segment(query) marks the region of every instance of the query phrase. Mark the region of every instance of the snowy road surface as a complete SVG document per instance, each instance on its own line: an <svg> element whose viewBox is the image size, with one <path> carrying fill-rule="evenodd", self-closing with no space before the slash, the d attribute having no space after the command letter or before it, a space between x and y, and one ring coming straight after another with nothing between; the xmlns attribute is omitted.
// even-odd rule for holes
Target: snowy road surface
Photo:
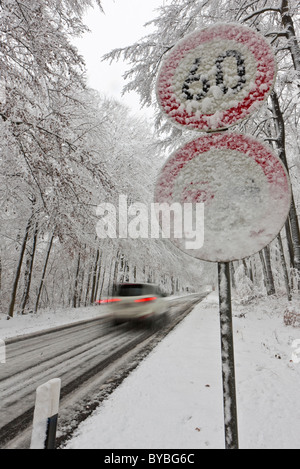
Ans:
<svg viewBox="0 0 300 469"><path fill-rule="evenodd" d="M87 380L98 374L107 367L109 363L119 358L154 332L146 328L132 328L127 326L112 327L110 319L105 316L85 323L74 324L55 329L41 334L37 333L14 340L10 340L7 344L6 357L6 365L0 367L0 392L1 396L0 409L1 414L0 433L0 441L4 441L19 430L21 426L26 426L32 418L32 412L34 405L36 388L51 379L59 377L62 381L62 397L68 394ZM171 314L175 315L195 301L194 297L190 299L180 299L170 302Z"/></svg>
<svg viewBox="0 0 300 469"><path fill-rule="evenodd" d="M100 360L108 357L129 342L136 340L137 336L135 331L108 330L109 326L106 320L102 319L85 325L73 326L62 330L12 343L7 346L7 366L1 370L0 384L1 392L1 429L33 407L36 388L51 379L59 376L66 386L82 376L87 371L98 365Z"/></svg>
<svg viewBox="0 0 300 469"><path fill-rule="evenodd" d="M108 449L104 454L111 455L113 449L213 449L224 448L220 336L220 330L217 295L212 294L195 308L151 353L86 421L82 423L65 449ZM292 361L294 341L300 339L300 329L283 325L283 313L288 302L286 298L274 297L257 300L247 305L233 304L239 435L241 449L300 449L300 411L299 398L300 376L300 362ZM300 299L289 305L299 311Z"/></svg>
<svg viewBox="0 0 300 469"><path fill-rule="evenodd" d="M85 381L80 390L82 401L79 411L86 420L72 428L68 428L69 441L63 440L62 448L84 448L119 449L152 448L195 449L224 447L219 319L217 295L213 293L196 307L187 317L136 365L123 381L102 395L102 385L93 380L92 387L96 387L102 399L93 401L95 407L91 408L90 391ZM238 408L239 439L241 448L260 449L300 449L300 413L299 398L300 376L300 359L293 360L300 337L300 327L285 326L283 320L284 311L287 307L300 311L300 299L296 296L290 304L285 297L275 296L255 300L244 306L233 300L235 350ZM74 418L74 408L69 406L63 407L63 398L59 414L59 438L66 429L65 423ZM7 336L20 335L19 318L9 321L2 321ZM66 312L61 317L59 312L52 320L57 327L60 320L74 317L74 311ZM38 323L38 319L20 317L20 322L24 331L23 321ZM26 360L30 353L20 357L20 366L26 368ZM18 439L10 447L22 448ZM4 369L2 364L0 370L0 380Z"/></svg>

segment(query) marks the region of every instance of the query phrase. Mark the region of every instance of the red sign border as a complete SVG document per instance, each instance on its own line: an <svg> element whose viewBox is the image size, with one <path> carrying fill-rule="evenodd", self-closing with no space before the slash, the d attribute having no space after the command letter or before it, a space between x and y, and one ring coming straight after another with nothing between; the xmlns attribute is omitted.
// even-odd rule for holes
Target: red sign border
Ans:
<svg viewBox="0 0 300 469"><path fill-rule="evenodd" d="M173 181L184 167L188 163L199 154L207 152L213 148L220 149L234 150L240 152L253 159L263 170L269 183L278 185L278 172L273 170L279 170L283 176L282 181L282 194L289 193L289 207L291 202L291 186L287 170L281 160L264 144L258 140L252 137L237 133L211 133L202 136L187 143L173 153L165 163L158 177L155 189L154 198L154 203L161 203L166 202L170 204L174 202L172 198L173 186ZM239 260L243 258L230 259L229 260L203 259L197 257L198 259L210 262L225 262ZM258 252L256 251L245 254L244 259ZM276 237L278 233L276 233L269 242L273 241ZM286 220L284 220L278 232L282 229ZM187 251L182 251L194 257L195 257ZM276 173L276 181L273 179ZM173 178L170 182L170 174Z"/></svg>
<svg viewBox="0 0 300 469"><path fill-rule="evenodd" d="M158 103L161 109L174 123L188 128L207 132L221 130L236 124L241 120L250 116L270 94L273 88L275 82L277 70L276 64L273 52L269 44L264 37L246 26L234 23L220 23L202 30L191 33L178 42L170 52L160 67L156 84L156 93ZM200 45L216 38L234 40L247 46L255 58L257 63L257 75L255 83L255 89L250 91L244 99L235 106L222 112L222 118L218 120L218 125L214 128L209 126L207 116L211 117L215 114L200 115L198 118L195 113L189 113L185 110L179 109L181 105L172 93L173 77L179 63L189 51Z"/></svg>

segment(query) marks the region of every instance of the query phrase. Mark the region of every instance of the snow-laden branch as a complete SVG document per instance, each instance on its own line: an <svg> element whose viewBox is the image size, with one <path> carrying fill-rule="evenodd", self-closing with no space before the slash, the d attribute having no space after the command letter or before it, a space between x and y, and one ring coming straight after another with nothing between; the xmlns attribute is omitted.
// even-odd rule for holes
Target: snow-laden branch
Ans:
<svg viewBox="0 0 300 469"><path fill-rule="evenodd" d="M286 37L287 39L288 35L288 31L273 31L265 33L266 38L267 37L271 36L282 37Z"/></svg>
<svg viewBox="0 0 300 469"><path fill-rule="evenodd" d="M278 8L267 7L269 8L264 8L256 11L252 13L246 17L242 19L242 22L245 22L249 20L254 17L256 17L264 13L274 12L279 13L282 11Z"/></svg>

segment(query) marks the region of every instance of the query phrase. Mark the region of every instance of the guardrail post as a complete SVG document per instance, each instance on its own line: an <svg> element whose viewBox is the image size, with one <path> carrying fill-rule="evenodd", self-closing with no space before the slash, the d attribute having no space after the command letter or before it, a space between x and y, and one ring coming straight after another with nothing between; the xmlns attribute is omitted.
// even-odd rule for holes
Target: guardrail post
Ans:
<svg viewBox="0 0 300 469"><path fill-rule="evenodd" d="M0 364L5 364L6 362L6 346L5 341L0 339Z"/></svg>
<svg viewBox="0 0 300 469"><path fill-rule="evenodd" d="M53 379L48 382L38 387L36 391L36 399L33 422L33 426L30 449L55 449L56 434L58 415L61 384L61 379Z"/></svg>

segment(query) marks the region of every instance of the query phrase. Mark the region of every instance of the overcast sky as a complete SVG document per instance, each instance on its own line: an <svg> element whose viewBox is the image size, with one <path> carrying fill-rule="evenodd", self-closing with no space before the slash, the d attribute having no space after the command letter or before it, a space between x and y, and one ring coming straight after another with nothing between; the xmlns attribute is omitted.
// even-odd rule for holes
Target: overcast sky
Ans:
<svg viewBox="0 0 300 469"><path fill-rule="evenodd" d="M81 38L76 40L75 43L86 62L88 71L88 80L89 86L109 96L113 96L127 105L137 114L140 108L138 95L133 92L122 97L121 93L124 85L124 81L122 75L127 67L123 63L115 62L111 65L107 62L101 62L101 56L115 48L131 45L142 37L152 32L150 27L144 27L145 23L157 16L155 9L164 4L164 0L102 0L102 4L106 14L102 14L98 9L92 9L86 14L84 21L92 32L86 34ZM145 109L141 113L146 113Z"/></svg>

